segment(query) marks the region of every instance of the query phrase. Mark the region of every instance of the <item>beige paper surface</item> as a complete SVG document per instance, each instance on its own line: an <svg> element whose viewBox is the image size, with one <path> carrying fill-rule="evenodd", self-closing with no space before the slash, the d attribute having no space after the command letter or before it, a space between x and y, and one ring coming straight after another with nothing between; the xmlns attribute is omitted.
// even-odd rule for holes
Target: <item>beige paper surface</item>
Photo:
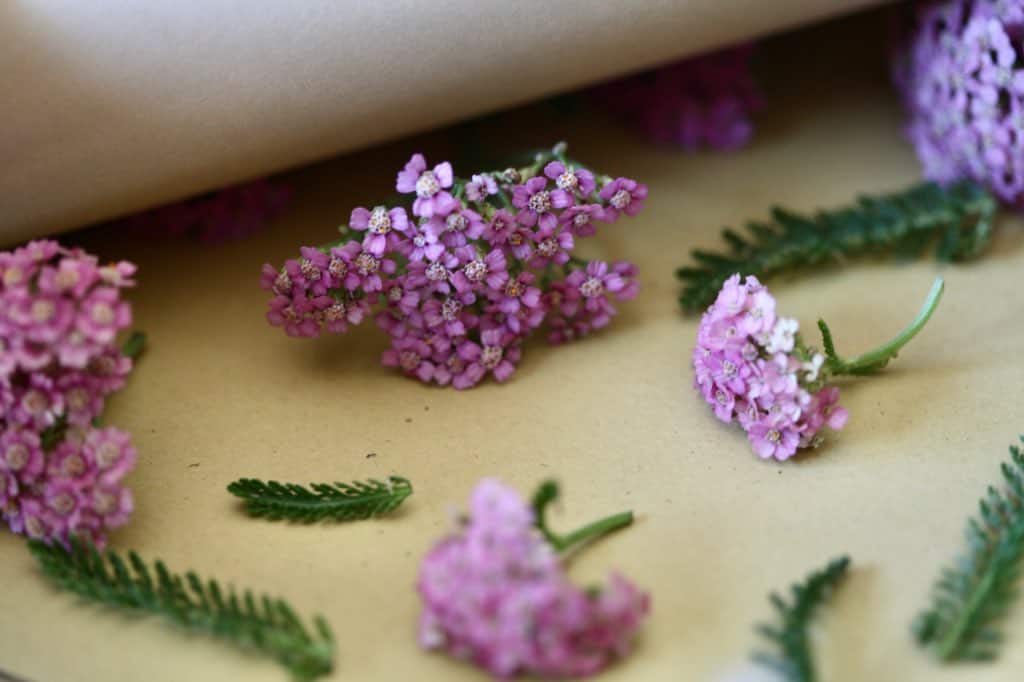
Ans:
<svg viewBox="0 0 1024 682"><path fill-rule="evenodd" d="M268 327L262 317L266 296L256 287L260 263L290 256L299 244L324 241L353 205L386 192L396 170L414 148L438 160L447 149L444 136L434 134L295 173L296 206L274 230L236 245L214 248L92 235L85 244L105 256L137 259L141 285L133 295L139 326L150 332L151 345L126 391L114 397L107 419L133 433L141 455L131 479L138 511L111 544L227 581L287 596L302 613L323 612L339 636L336 681L481 680L488 678L475 668L418 649L414 632L419 609L413 586L419 561L480 477L497 475L527 493L542 477L559 477L566 495L554 522L565 529L627 507L637 511L636 526L592 547L572 565L572 576L585 583L618 569L653 593L653 612L634 655L602 676L601 681L706 682L744 658L756 642L750 626L771 616L766 595L844 551L855 559L850 578L821 619L816 652L823 682L1014 682L1024 667L1024 604L1007 622L1008 643L998 664L941 668L912 646L908 629L939 567L960 549L963 522L1024 424L1024 324L1021 320L1020 274L1024 265L1024 222L1002 218L990 254L970 265L864 263L772 283L782 309L806 325L826 316L842 352L861 352L894 334L913 316L937 272L947 277L947 295L928 327L881 377L843 383L842 403L852 412L849 425L817 453L783 465L756 460L740 431L718 423L692 389L688 360L697 320L679 315L673 271L693 245L717 245L716 227L763 215L772 201L802 209L846 203L854 192L890 190L916 180L918 165L900 135L901 113L876 63L863 60L865 34L829 29L770 49L775 66L769 82L772 104L752 147L732 155L685 156L649 147L599 119L574 122L551 119L548 108L522 109L487 123L482 138L511 150L568 136L573 153L601 170L637 176L650 184L649 208L641 217L603 230L593 252L637 261L645 288L611 329L571 348L529 347L514 381L462 393L424 387L377 365L384 336L369 326L349 337L297 342ZM52 590L38 575L19 539L0 533L0 667L39 682L286 680L274 663L168 628L158 620L132 621ZM350 524L297 527L247 519L223 487L242 475L304 482L396 474L410 477L417 490L395 518ZM818 66L805 63L808 51L821 55Z"/></svg>
<svg viewBox="0 0 1024 682"><path fill-rule="evenodd" d="M0 244L76 227L484 112L498 109L748 37L881 2L876 0L651 0L641 2L594 2L590 0L499 2L452 0L366 2L362 0L212 0L177 2L46 0L7 0L0 9Z"/></svg>

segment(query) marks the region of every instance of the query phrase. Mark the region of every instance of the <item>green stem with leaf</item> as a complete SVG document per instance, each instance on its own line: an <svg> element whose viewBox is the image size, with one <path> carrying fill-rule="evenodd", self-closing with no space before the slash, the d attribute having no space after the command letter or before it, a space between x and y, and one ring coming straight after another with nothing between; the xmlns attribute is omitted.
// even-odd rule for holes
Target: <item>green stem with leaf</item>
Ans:
<svg viewBox="0 0 1024 682"><path fill-rule="evenodd" d="M828 373L834 376L847 375L863 375L872 373L885 367L892 359L896 358L900 350L908 343L924 328L940 302L944 289L944 280L939 276L935 281L922 308L913 321L890 341L866 353L850 359L844 359L836 353L831 331L824 320L819 320L818 325L822 335Z"/></svg>
<svg viewBox="0 0 1024 682"><path fill-rule="evenodd" d="M596 539L616 530L629 526L633 521L633 515L632 511L621 512L595 521L567 534L559 534L550 529L547 522L547 507L556 500L560 493L558 485L555 481L549 480L541 484L533 498L532 504L535 514L535 522L538 529L548 542L559 552L564 552L582 543Z"/></svg>

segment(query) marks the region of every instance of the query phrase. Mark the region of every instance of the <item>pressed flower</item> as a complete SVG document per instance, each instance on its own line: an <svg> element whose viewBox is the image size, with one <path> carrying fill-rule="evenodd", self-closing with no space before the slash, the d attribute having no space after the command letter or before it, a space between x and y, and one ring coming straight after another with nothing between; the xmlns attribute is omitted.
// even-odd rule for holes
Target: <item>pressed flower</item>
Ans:
<svg viewBox="0 0 1024 682"><path fill-rule="evenodd" d="M406 256L410 261L421 261L425 259L432 262L438 260L445 251L445 245L439 242L437 235L426 229L422 230L414 224L410 223L409 227L406 231L408 240L399 243L399 252Z"/></svg>
<svg viewBox="0 0 1024 682"><path fill-rule="evenodd" d="M753 46L748 43L693 57L647 72L610 82L592 90L593 96L613 114L632 125L655 142L694 151L705 147L720 150L732 150L748 144L754 131L753 116L763 108L764 102L755 85L750 69L750 62Z"/></svg>
<svg viewBox="0 0 1024 682"><path fill-rule="evenodd" d="M472 387L489 375L502 382L510 378L522 355L523 340L547 321L565 337L570 329L581 335L607 325L616 311L611 301L631 300L638 292L637 268L629 263L590 264L573 256L577 237L593 235L609 209L632 216L640 209L647 189L631 180L600 175L567 158L562 143L524 168L473 174L471 181L456 177L449 162L429 167L423 156L416 153L396 177L397 190L410 196L411 207L366 204L353 209L338 241L321 247L302 247L299 258L288 259L280 269L265 264L260 274L260 286L270 292L267 321L292 336L313 337L325 330L341 334L370 314L391 340L391 348L382 354L382 362L422 381L462 389ZM32 263L0 261L18 282Z"/></svg>
<svg viewBox="0 0 1024 682"><path fill-rule="evenodd" d="M407 231L409 223L404 209L400 207L388 210L385 206L378 206L370 210L360 207L353 209L348 226L356 231L367 231L363 243L363 247L377 258L381 257L389 247L394 248L398 240L396 233L403 233Z"/></svg>
<svg viewBox="0 0 1024 682"><path fill-rule="evenodd" d="M120 483L135 461L128 435L111 428L99 430L91 426L103 409L106 396L122 387L133 364L127 350L114 345L115 337L131 323L130 305L120 297L122 289L133 285L134 266L123 262L100 267L94 257L79 250L65 249L55 242L41 240L0 255L0 330L4 342L0 343L0 515L12 531L48 541L66 542L73 533L102 544L107 530L125 521L130 510L130 496ZM99 485L114 496L116 504L107 512L99 512L92 504ZM111 447L116 447L116 455L106 459Z"/></svg>
<svg viewBox="0 0 1024 682"><path fill-rule="evenodd" d="M453 171L450 163L444 162L429 170L422 154L414 154L397 176L396 189L401 193L414 193L416 197L412 209L413 215L429 219L436 214L447 215L459 204L446 189L453 186Z"/></svg>
<svg viewBox="0 0 1024 682"><path fill-rule="evenodd" d="M604 211L600 204L580 204L571 207L561 214L560 219L564 226L574 235L578 237L584 237L593 236L597 231L597 223L603 220Z"/></svg>
<svg viewBox="0 0 1024 682"><path fill-rule="evenodd" d="M573 205L574 200L571 194L561 189L549 190L547 186L548 182L545 177L534 177L527 180L525 184L513 188L512 204L520 210L516 218L520 224L529 227L537 226L540 234L547 235L554 231L557 225L557 217L554 212L557 209L563 209Z"/></svg>
<svg viewBox="0 0 1024 682"><path fill-rule="evenodd" d="M602 219L608 222L616 222L622 213L631 216L635 216L642 210L648 191L646 185L638 183L632 179L620 177L606 184L601 190L599 195L602 200L606 201L608 205L603 209Z"/></svg>
<svg viewBox="0 0 1024 682"><path fill-rule="evenodd" d="M986 185L1003 201L1018 208L1024 205L1024 151L1020 138L1024 116L1024 68L1020 59L1024 53L1024 7L1017 0L1000 2L960 0L942 0L916 3L907 7L893 61L893 74L909 116L907 133L916 150L926 178L946 185L966 178Z"/></svg>
<svg viewBox="0 0 1024 682"><path fill-rule="evenodd" d="M474 174L470 182L466 184L466 196L470 201L477 202L484 202L488 196L496 194L498 191L497 181L489 174Z"/></svg>
<svg viewBox="0 0 1024 682"><path fill-rule="evenodd" d="M610 516L563 537L552 532L545 523L546 508L558 495L557 485L549 482L540 487L532 509L515 491L492 479L483 479L476 487L470 499L469 513L452 534L439 541L423 560L416 586L423 602L419 635L420 645L427 649L439 649L484 668L502 679L523 673L551 677L576 677L596 674L617 658L627 657L637 633L649 611L649 597L624 578L614 573L607 586L585 591L569 582L558 553L632 522L631 512Z"/></svg>
<svg viewBox="0 0 1024 682"><path fill-rule="evenodd" d="M421 340L410 335L392 339L392 348L385 351L382 356L382 365L389 367L399 367L407 376L414 376L427 383L434 377L434 365L431 360L432 354L432 348Z"/></svg>
<svg viewBox="0 0 1024 682"><path fill-rule="evenodd" d="M577 194L583 197L589 197L593 192L596 186L593 173L585 168L576 168L568 167L560 161L552 161L545 166L544 171L545 176L554 181L558 190Z"/></svg>
<svg viewBox="0 0 1024 682"><path fill-rule="evenodd" d="M466 244L468 239L478 239L485 230L485 225L480 215L471 209L456 209L446 215L442 216L435 214L426 224L424 229L432 234L435 238L449 247L460 247Z"/></svg>
<svg viewBox="0 0 1024 682"><path fill-rule="evenodd" d="M746 432L753 451L763 459L787 460L801 448L819 445L823 427L838 431L846 425L848 412L838 405L839 389L827 383L836 376L868 374L884 367L924 326L937 305L942 293L942 281L938 279L920 315L896 338L877 349L851 360L845 360L836 354L827 324L818 321L823 334L824 354L806 345L800 333L798 321L777 315L775 299L755 277L734 275L724 283L715 302L705 313L698 328L697 343L692 356L696 387L721 422L738 422Z"/></svg>

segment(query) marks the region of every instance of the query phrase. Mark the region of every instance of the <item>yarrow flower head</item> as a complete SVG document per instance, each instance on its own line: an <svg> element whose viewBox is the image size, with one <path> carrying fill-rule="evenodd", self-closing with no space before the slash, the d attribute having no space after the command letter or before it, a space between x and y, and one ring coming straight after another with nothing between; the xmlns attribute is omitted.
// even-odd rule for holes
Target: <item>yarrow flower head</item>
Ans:
<svg viewBox="0 0 1024 682"><path fill-rule="evenodd" d="M840 358L835 352L830 332L824 321L819 321L824 345L823 353L804 343L797 320L779 316L775 299L754 276L742 278L738 274L726 280L716 300L701 319L692 360L695 371L695 385L720 421L739 423L746 433L754 452L763 459L787 460L800 449L821 444L823 427L839 431L846 423L849 413L838 405L839 389L828 384L830 379L845 374L868 374L884 367L923 327L938 304L943 289L942 280L938 280L918 318L892 341L875 350L851 360Z"/></svg>
<svg viewBox="0 0 1024 682"><path fill-rule="evenodd" d="M268 179L261 179L221 189L203 195L135 214L124 220L129 228L149 236L157 235L171 237L189 236L205 243L216 244L246 237L262 229L282 214L291 201L292 191L287 185Z"/></svg>
<svg viewBox="0 0 1024 682"><path fill-rule="evenodd" d="M282 267L264 266L260 285L272 293L266 319L294 337L313 337L324 331L343 334L377 309L376 322L391 338L391 346L382 356L382 363L422 382L463 389L473 387L489 375L500 383L512 377L520 360L524 339L546 324L553 344L574 340L608 324L617 312L614 302L628 301L638 294L637 267L627 262L584 261L572 255L579 240L595 235L598 225L640 213L647 195L646 186L631 179L601 176L565 156L565 144L559 144L550 152L538 154L530 167L474 174L469 181L455 176L450 162L429 166L422 154L415 154L395 179L398 192L415 196L409 207L355 207L339 241L320 247L302 247L299 257L287 260Z"/></svg>
<svg viewBox="0 0 1024 682"><path fill-rule="evenodd" d="M751 139L754 129L752 117L764 107L763 99L754 83L749 64L753 48L751 44L744 44L716 52L689 58L673 64L605 84L594 89L592 94L613 114L637 128L657 143L676 146L691 152L704 148L731 150L744 146Z"/></svg>
<svg viewBox="0 0 1024 682"><path fill-rule="evenodd" d="M120 482L133 466L137 455L128 435L114 428L101 429L92 425L103 409L106 397L122 387L132 367L133 350L123 351L114 345L115 337L131 324L131 306L121 299L121 290L133 285L134 265L124 262L104 266L84 251L64 248L52 241L40 241L0 254L0 489L0 514L14 532L45 540L67 542L72 533L102 544L107 530L124 524L132 508L131 494Z"/></svg>
<svg viewBox="0 0 1024 682"><path fill-rule="evenodd" d="M926 178L944 184L967 178L986 185L1005 202L1019 208L1024 206L1024 119L1024 0L940 0L909 5L893 60L894 79L902 95L909 117L907 131L922 164Z"/></svg>
<svg viewBox="0 0 1024 682"><path fill-rule="evenodd" d="M503 678L525 673L548 677L579 677L597 673L615 659L628 655L637 631L649 612L649 597L623 577L613 574L607 586L586 591L572 584L567 577L558 552L632 522L631 513L617 514L564 537L553 534L545 525L545 508L558 494L554 483L543 484L531 508L514 490L493 479L483 479L471 495L468 517L461 520L454 533L440 540L424 559L416 586L423 601L419 638L423 648L443 650L458 658L468 660Z"/></svg>

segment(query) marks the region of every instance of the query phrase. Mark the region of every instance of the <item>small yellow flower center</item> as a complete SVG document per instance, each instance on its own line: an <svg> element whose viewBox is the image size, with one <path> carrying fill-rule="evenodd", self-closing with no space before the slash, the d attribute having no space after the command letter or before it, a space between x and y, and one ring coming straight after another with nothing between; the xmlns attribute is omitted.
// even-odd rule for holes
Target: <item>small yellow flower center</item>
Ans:
<svg viewBox="0 0 1024 682"><path fill-rule="evenodd" d="M90 313L92 318L97 324L104 325L110 325L114 320L114 312L112 307L106 302L100 302L93 305Z"/></svg>
<svg viewBox="0 0 1024 682"><path fill-rule="evenodd" d="M400 366L407 371L413 371L419 366L421 359L417 352L410 350L405 350L400 353L399 358Z"/></svg>
<svg viewBox="0 0 1024 682"><path fill-rule="evenodd" d="M580 285L580 291L582 295L588 298L592 298L602 294L604 290L603 283L598 279L590 276L584 283Z"/></svg>
<svg viewBox="0 0 1024 682"><path fill-rule="evenodd" d="M47 409L49 404L45 395L40 391L34 389L27 392L22 399L22 405L25 410L31 414L36 415L43 413Z"/></svg>
<svg viewBox="0 0 1024 682"><path fill-rule="evenodd" d="M574 190L578 187L579 183L578 177L576 176L574 172L568 170L559 175L556 181L556 184L559 189L566 191L570 191Z"/></svg>
<svg viewBox="0 0 1024 682"><path fill-rule="evenodd" d="M392 229L392 224L386 208L383 206L376 206L373 210L369 219L368 226L369 230L373 233L383 235L389 233Z"/></svg>
<svg viewBox="0 0 1024 682"><path fill-rule="evenodd" d="M9 468L13 471L19 471L27 464L29 457L29 449L22 443L15 443L8 447L5 453L5 459Z"/></svg>
<svg viewBox="0 0 1024 682"><path fill-rule="evenodd" d="M66 395L67 405L74 411L80 411L86 408L88 404L88 393L83 387L76 387L68 392Z"/></svg>
<svg viewBox="0 0 1024 682"><path fill-rule="evenodd" d="M434 196L442 189L433 171L428 170L422 173L418 179L415 187L417 196L421 198L429 198Z"/></svg>
<svg viewBox="0 0 1024 682"><path fill-rule="evenodd" d="M61 493L55 497L50 501L50 505L53 510L62 515L68 515L75 509L75 503L73 497L67 493Z"/></svg>
<svg viewBox="0 0 1024 682"><path fill-rule="evenodd" d="M6 286L14 286L22 282L24 278L24 272L20 267L14 266L9 268L4 272L3 281Z"/></svg>
<svg viewBox="0 0 1024 682"><path fill-rule="evenodd" d="M58 287L62 289L68 289L74 287L79 282L80 278L78 271L70 269L62 269L55 275L55 281Z"/></svg>
<svg viewBox="0 0 1024 682"><path fill-rule="evenodd" d="M377 272L380 267L380 262L370 254L366 253L361 253L356 259L355 264L358 271L363 277Z"/></svg>
<svg viewBox="0 0 1024 682"><path fill-rule="evenodd" d="M97 462L100 468L105 469L110 467L116 460L120 453L120 449L116 444L109 442L104 442L98 449L96 454Z"/></svg>
<svg viewBox="0 0 1024 682"><path fill-rule="evenodd" d="M542 213L550 211L551 207L551 202L549 192L542 190L532 195L528 201L528 208L537 213Z"/></svg>
<svg viewBox="0 0 1024 682"><path fill-rule="evenodd" d="M427 278L432 281L444 281L448 279L449 273L445 266L438 262L434 262L427 268L426 273Z"/></svg>
<svg viewBox="0 0 1024 682"><path fill-rule="evenodd" d="M318 267L310 260L306 258L302 258L300 261L299 266L300 271L304 278L308 280L314 280L319 279L320 271Z"/></svg>
<svg viewBox="0 0 1024 682"><path fill-rule="evenodd" d="M484 279L488 272L488 267L482 260L477 259L464 266L464 275L472 282L479 282Z"/></svg>
<svg viewBox="0 0 1024 682"><path fill-rule="evenodd" d="M29 516L24 519L25 528L28 535L35 538L42 537L45 533L45 528L40 520L35 517Z"/></svg>
<svg viewBox="0 0 1024 682"><path fill-rule="evenodd" d="M116 506L116 499L112 494L98 490L93 497L93 506L101 515L105 515L114 511Z"/></svg>
<svg viewBox="0 0 1024 682"><path fill-rule="evenodd" d="M623 189L620 189L612 196L609 202L614 208L621 210L630 205L632 198L631 194L627 191Z"/></svg>
<svg viewBox="0 0 1024 682"><path fill-rule="evenodd" d="M85 469L85 464L81 456L74 454L67 457L62 461L60 469L61 473L64 477L71 478L76 477L83 473Z"/></svg>
<svg viewBox="0 0 1024 682"><path fill-rule="evenodd" d="M480 360L482 365L488 369L493 369L499 365L503 356L503 348L499 346L485 346L482 351Z"/></svg>
<svg viewBox="0 0 1024 682"><path fill-rule="evenodd" d="M457 300L449 298L444 301L441 310L442 318L447 321L452 321L456 320L462 308L462 304Z"/></svg>
<svg viewBox="0 0 1024 682"><path fill-rule="evenodd" d="M34 321L41 323L49 321L54 317L56 310L55 304L51 301L45 300L36 300L31 307L31 315Z"/></svg>
<svg viewBox="0 0 1024 682"><path fill-rule="evenodd" d="M468 221L466 217L460 213L453 213L446 218L446 228L448 231L461 232L465 230L468 224Z"/></svg>
<svg viewBox="0 0 1024 682"><path fill-rule="evenodd" d="M538 244L537 249L538 253L543 257L550 258L556 255L559 249L558 244L555 238L550 237L543 240Z"/></svg>

